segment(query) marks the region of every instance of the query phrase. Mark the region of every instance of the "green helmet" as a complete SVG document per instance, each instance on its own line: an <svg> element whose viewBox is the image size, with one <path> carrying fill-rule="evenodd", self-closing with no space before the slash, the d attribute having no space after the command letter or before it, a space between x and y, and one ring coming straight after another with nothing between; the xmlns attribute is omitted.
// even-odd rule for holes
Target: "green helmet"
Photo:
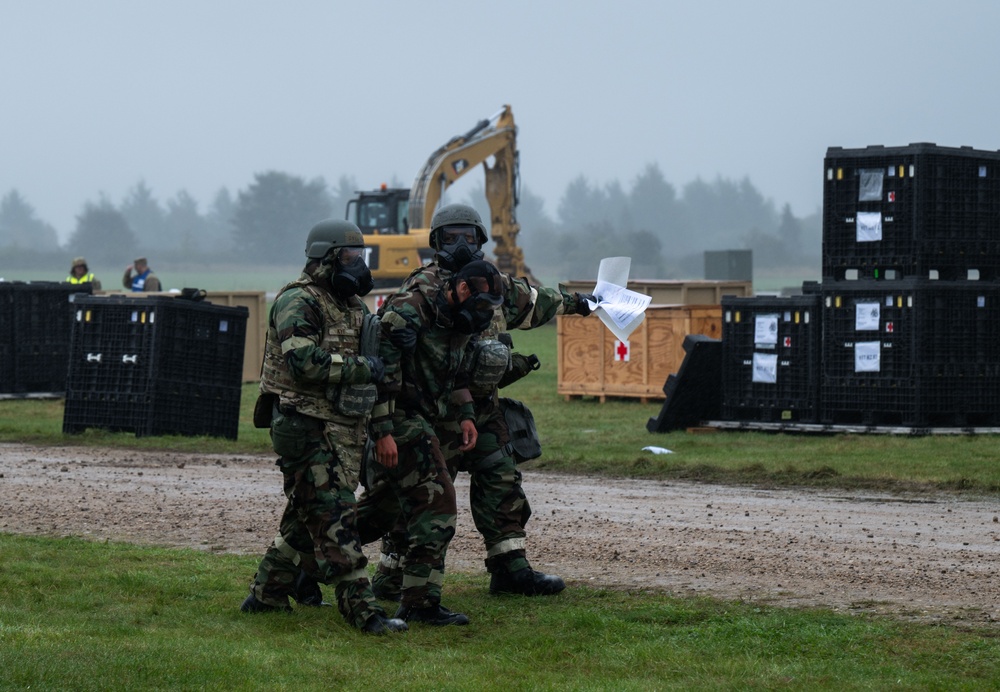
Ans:
<svg viewBox="0 0 1000 692"><path fill-rule="evenodd" d="M471 206L460 204L449 204L437 210L432 218L429 242L432 248L440 250L440 229L446 226L456 225L461 226L474 226L477 230L477 238L480 246L484 245L488 240L485 227L478 212Z"/></svg>
<svg viewBox="0 0 1000 692"><path fill-rule="evenodd" d="M343 247L364 247L364 237L358 226L351 221L336 219L328 219L318 223L311 228L307 237L305 252L308 259L322 259L331 249Z"/></svg>

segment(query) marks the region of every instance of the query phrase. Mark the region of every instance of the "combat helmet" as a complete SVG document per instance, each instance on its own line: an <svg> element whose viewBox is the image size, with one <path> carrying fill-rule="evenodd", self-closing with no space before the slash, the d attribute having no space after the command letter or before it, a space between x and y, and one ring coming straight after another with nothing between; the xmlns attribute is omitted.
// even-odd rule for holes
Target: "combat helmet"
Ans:
<svg viewBox="0 0 1000 692"><path fill-rule="evenodd" d="M328 219L315 224L308 233L305 250L306 258L315 259L322 259L331 249L343 247L364 247L364 237L358 226L351 221L336 219Z"/></svg>
<svg viewBox="0 0 1000 692"><path fill-rule="evenodd" d="M484 245L488 240L485 227L479 214L473 207L462 204L449 204L436 211L432 218L429 239L430 246L437 250L441 250L441 229L446 226L474 226L477 230L477 239L480 246Z"/></svg>

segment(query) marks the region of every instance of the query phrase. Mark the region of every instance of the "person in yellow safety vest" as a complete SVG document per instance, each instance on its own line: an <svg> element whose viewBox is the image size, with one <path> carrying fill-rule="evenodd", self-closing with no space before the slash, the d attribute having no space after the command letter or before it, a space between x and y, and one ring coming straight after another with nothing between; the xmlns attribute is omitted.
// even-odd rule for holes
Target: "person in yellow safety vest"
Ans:
<svg viewBox="0 0 1000 692"><path fill-rule="evenodd" d="M64 280L69 283L74 284L91 283L93 292L101 290L101 283L89 269L85 258L81 257L76 257L72 262L69 276Z"/></svg>

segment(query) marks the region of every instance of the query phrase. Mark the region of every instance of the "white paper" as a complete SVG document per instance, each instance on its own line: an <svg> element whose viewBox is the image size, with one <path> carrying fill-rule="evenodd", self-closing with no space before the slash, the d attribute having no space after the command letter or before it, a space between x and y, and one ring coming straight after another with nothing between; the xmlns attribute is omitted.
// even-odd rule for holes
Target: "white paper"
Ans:
<svg viewBox="0 0 1000 692"><path fill-rule="evenodd" d="M755 352L753 355L752 368L752 381L758 383L766 383L775 384L777 381L777 354L764 354Z"/></svg>
<svg viewBox="0 0 1000 692"><path fill-rule="evenodd" d="M880 342L876 341L874 342L859 342L855 343L855 372L880 372Z"/></svg>
<svg viewBox="0 0 1000 692"><path fill-rule="evenodd" d="M658 455L661 454L669 454L673 453L672 450L665 448L657 446L647 446L643 448L642 447L642 451L648 451Z"/></svg>
<svg viewBox="0 0 1000 692"><path fill-rule="evenodd" d="M590 301L591 308L612 333L622 342L628 341L628 337L645 319L645 310L651 302L651 296L631 291L626 288L631 261L629 257L602 258L599 266L597 283L593 293L598 299L596 303Z"/></svg>
<svg viewBox="0 0 1000 692"><path fill-rule="evenodd" d="M755 316L755 330L754 343L765 345L776 345L778 336L778 314L764 314Z"/></svg>
<svg viewBox="0 0 1000 692"><path fill-rule="evenodd" d="M858 211L856 215L856 242L870 242L882 240L882 219L881 212L862 212Z"/></svg>
<svg viewBox="0 0 1000 692"><path fill-rule="evenodd" d="M856 306L856 323L855 327L857 331L879 330L880 324L880 305L877 303L858 303Z"/></svg>

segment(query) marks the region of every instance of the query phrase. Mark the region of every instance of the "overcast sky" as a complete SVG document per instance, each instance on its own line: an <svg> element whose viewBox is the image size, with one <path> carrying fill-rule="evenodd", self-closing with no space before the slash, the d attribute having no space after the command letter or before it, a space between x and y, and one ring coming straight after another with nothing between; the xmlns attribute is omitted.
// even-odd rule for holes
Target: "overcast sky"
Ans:
<svg viewBox="0 0 1000 692"><path fill-rule="evenodd" d="M554 215L567 184L582 173L595 186L617 181L627 189L648 163L655 163L677 188L696 178L749 178L765 196L803 216L822 206L822 163L827 147L922 142L996 150L1000 147L996 69L1000 64L1000 2L981 0L698 1L626 0L407 1L103 0L0 0L0 196L15 188L66 238L85 202L105 193L115 204L142 178L163 202L185 188L206 208L219 188L244 189L258 172L277 170L334 184L345 173L366 188L396 179L408 186L434 148L510 103L518 126L522 179Z"/></svg>

